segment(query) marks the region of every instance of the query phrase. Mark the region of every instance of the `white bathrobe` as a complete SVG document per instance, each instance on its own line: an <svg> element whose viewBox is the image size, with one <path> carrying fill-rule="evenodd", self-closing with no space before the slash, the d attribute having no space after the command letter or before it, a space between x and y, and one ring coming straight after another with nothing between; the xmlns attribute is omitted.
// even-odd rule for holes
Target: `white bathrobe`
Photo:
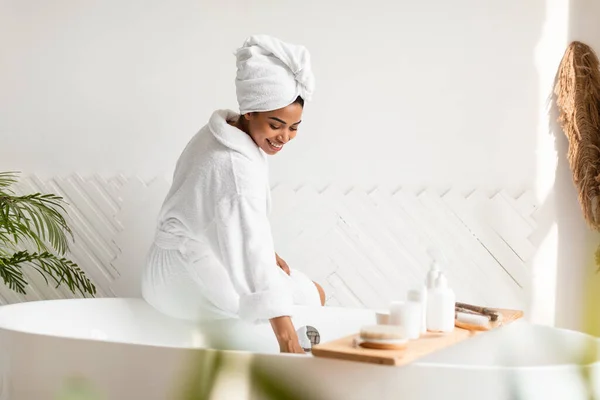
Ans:
<svg viewBox="0 0 600 400"><path fill-rule="evenodd" d="M214 113L208 122L188 144L178 160L172 185L160 211L156 238L150 250L142 284L142 294L146 301L158 310L173 317L198 321L238 317L250 322L264 321L279 316L291 315L291 305L320 305L318 290L306 276L294 269L289 277L276 264L274 245L269 222L270 196L266 155L248 135L226 122L238 116L233 111L219 110Z"/></svg>

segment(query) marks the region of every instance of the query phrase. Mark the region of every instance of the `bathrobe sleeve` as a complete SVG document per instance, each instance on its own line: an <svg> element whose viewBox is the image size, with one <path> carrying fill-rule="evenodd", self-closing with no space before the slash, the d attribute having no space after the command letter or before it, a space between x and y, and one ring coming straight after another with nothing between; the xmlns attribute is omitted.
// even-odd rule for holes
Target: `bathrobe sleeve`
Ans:
<svg viewBox="0 0 600 400"><path fill-rule="evenodd" d="M216 215L216 228L221 258L240 297L239 314L242 319L253 322L267 320L275 317L291 315L291 309L293 302L293 297L276 263L274 247L271 229L267 214L267 203L265 198L240 195L236 195L222 200L217 204Z"/></svg>

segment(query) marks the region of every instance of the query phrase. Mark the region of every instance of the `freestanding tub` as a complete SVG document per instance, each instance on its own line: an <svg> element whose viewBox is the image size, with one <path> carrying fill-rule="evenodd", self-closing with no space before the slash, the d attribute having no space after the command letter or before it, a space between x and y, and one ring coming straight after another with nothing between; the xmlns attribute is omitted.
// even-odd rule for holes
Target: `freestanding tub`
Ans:
<svg viewBox="0 0 600 400"><path fill-rule="evenodd" d="M192 385L204 391L206 374L219 362L225 367L216 382L213 399L266 399L257 388L256 382L267 377L296 395L298 399L432 399L437 398L484 399L588 399L600 395L598 339L580 333L533 325L520 321L492 332L480 335L405 367L399 368L325 359L309 356L279 354L269 326L253 327L236 324L216 333L205 327L170 319L156 312L141 299L107 299L58 300L23 303L0 307L0 366L2 374L0 399L29 400L60 399L59 394L69 390L86 390L92 393L87 399L185 399L183 392ZM326 307L311 309L299 307L295 310L294 321L296 326L311 325L318 328L323 342L356 332L362 324L374 323L374 314L368 310ZM217 351L206 348L216 336L238 350ZM260 345L261 351L242 351Z"/></svg>

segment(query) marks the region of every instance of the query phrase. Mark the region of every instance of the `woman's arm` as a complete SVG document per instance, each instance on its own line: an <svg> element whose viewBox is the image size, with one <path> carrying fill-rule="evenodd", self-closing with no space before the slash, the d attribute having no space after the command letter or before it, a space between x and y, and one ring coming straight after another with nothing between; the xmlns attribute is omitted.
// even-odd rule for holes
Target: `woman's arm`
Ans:
<svg viewBox="0 0 600 400"><path fill-rule="evenodd" d="M290 275L290 269L287 263L276 253L275 252L276 261L277 265L288 275Z"/></svg>
<svg viewBox="0 0 600 400"><path fill-rule="evenodd" d="M304 351L300 345L298 337L290 317L288 316L283 316L281 317L277 317L270 320L272 328L278 341L280 347L280 351L284 353L300 353L304 354Z"/></svg>
<svg viewBox="0 0 600 400"><path fill-rule="evenodd" d="M266 211L266 203L265 198L237 195L219 202L216 212L216 229L220 253L224 265L228 270L233 285L240 296L239 314L242 319L252 322L269 320L279 343L282 352L302 352L293 324L290 317L293 303L292 295L287 287L274 257L275 253L271 231Z"/></svg>

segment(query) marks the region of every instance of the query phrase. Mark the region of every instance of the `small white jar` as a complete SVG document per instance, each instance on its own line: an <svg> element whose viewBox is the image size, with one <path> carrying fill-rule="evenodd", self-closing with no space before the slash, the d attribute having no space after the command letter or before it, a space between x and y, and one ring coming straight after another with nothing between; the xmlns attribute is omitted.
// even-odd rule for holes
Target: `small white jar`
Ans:
<svg viewBox="0 0 600 400"><path fill-rule="evenodd" d="M398 325L403 327L407 338L412 339L418 339L421 333L422 319L422 305L420 301L412 301L416 296L413 292L409 290L408 301L404 302L392 302L390 306L390 325Z"/></svg>

